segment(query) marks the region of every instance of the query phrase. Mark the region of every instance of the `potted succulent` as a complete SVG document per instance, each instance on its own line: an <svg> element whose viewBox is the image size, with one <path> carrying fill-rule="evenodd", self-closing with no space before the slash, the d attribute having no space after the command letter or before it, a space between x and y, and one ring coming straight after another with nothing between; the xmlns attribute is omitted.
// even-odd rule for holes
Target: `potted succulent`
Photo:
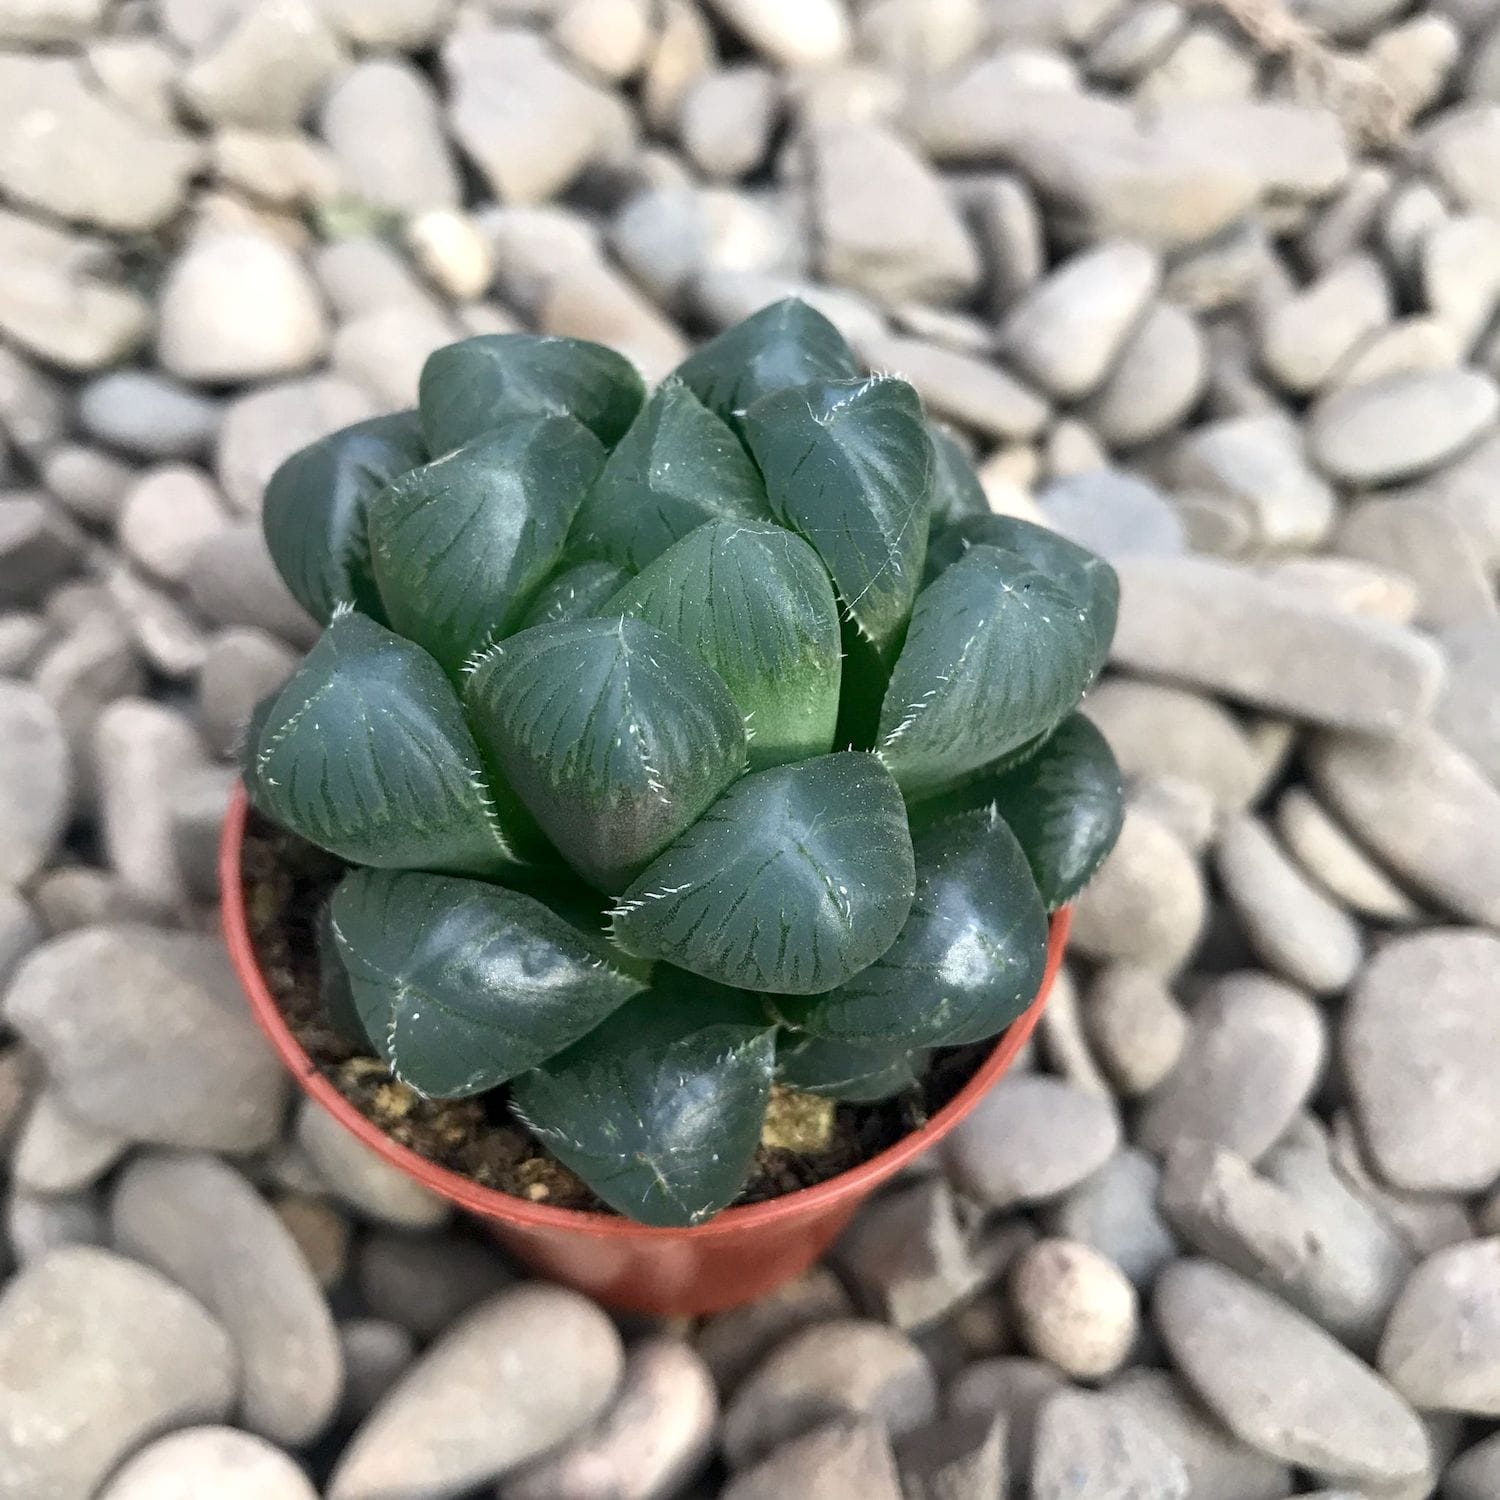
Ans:
<svg viewBox="0 0 1500 1500"><path fill-rule="evenodd" d="M1108 565L1046 529L990 513L967 457L900 378L864 375L837 330L803 303L772 306L709 342L649 397L629 362L598 344L523 335L474 337L433 354L422 375L418 411L358 424L293 456L270 481L263 516L269 548L291 591L327 628L291 680L254 715L222 851L226 922L235 961L261 1022L307 1089L389 1160L487 1219L520 1256L616 1304L693 1313L754 1296L814 1259L872 1188L955 1124L1011 1061L1035 1018L1066 933L1066 905L1110 850L1122 818L1118 767L1076 706L1106 660L1118 590Z"/></svg>

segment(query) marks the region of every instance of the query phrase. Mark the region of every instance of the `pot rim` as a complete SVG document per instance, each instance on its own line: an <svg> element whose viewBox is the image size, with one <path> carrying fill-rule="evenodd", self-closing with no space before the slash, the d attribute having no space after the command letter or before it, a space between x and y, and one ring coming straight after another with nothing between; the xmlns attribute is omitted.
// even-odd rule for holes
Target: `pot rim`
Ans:
<svg viewBox="0 0 1500 1500"><path fill-rule="evenodd" d="M1073 912L1066 905L1051 917L1046 969L1036 999L999 1037L994 1049L966 1085L921 1127L861 1164L823 1182L756 1204L725 1209L704 1224L688 1227L644 1226L622 1216L532 1203L443 1167L396 1141L346 1099L300 1045L264 979L249 930L240 857L251 804L241 781L232 790L219 849L222 926L231 960L259 1026L302 1089L380 1157L437 1194L485 1217L540 1230L565 1231L593 1238L647 1240L703 1239L760 1228L774 1228L864 1196L949 1133L1008 1068L1029 1038L1043 1010L1062 960Z"/></svg>

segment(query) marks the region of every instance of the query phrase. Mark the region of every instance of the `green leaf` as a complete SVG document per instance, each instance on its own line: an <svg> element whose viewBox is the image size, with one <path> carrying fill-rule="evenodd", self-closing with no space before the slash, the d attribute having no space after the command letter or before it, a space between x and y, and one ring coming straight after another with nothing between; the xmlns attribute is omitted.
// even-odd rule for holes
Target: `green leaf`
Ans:
<svg viewBox="0 0 1500 1500"><path fill-rule="evenodd" d="M331 901L323 903L317 919L316 936L320 996L325 1017L330 1028L349 1044L363 1051L372 1045L356 1004L351 983L338 949L331 918Z"/></svg>
<svg viewBox="0 0 1500 1500"><path fill-rule="evenodd" d="M653 624L714 668L724 680L749 725L749 769L757 770L827 752L832 747L839 704L841 649L837 605L829 579L815 552L797 536L775 525L735 520L708 522L677 542L619 591L602 614L625 614Z"/></svg>
<svg viewBox="0 0 1500 1500"><path fill-rule="evenodd" d="M630 575L626 570L612 563L590 560L562 570L538 592L522 619L519 628L594 617L628 580Z"/></svg>
<svg viewBox="0 0 1500 1500"><path fill-rule="evenodd" d="M675 542L709 519L770 519L765 487L755 466L734 433L677 379L669 379L651 396L608 461L575 520L568 551L575 557L607 559L635 571L643 568Z"/></svg>
<svg viewBox="0 0 1500 1500"><path fill-rule="evenodd" d="M919 595L905 643L882 705L878 753L909 797L936 791L971 771L1012 752L1059 722L1078 702L1093 676L1095 639L1090 622L1074 596L1016 554L979 544L944 571Z"/></svg>
<svg viewBox="0 0 1500 1500"><path fill-rule="evenodd" d="M1048 528L1009 516L991 514L962 518L934 534L928 560L928 578L934 578L976 545L993 545L1015 554L1072 595L1076 605L1087 614L1094 641L1092 677L1104 668L1118 615L1119 585L1115 570L1102 558Z"/></svg>
<svg viewBox="0 0 1500 1500"><path fill-rule="evenodd" d="M1047 961L1048 931L1046 914L1024 852L1012 831L998 816L980 810L942 821L915 838L916 892L909 919L893 945L877 961L831 992L782 1007L787 1023L831 1040L890 1048L964 1045L993 1036L1014 1021L1037 996Z"/></svg>
<svg viewBox="0 0 1500 1500"><path fill-rule="evenodd" d="M850 1103L876 1103L915 1088L926 1065L927 1053L864 1046L783 1031L777 1057L777 1079L790 1088Z"/></svg>
<svg viewBox="0 0 1500 1500"><path fill-rule="evenodd" d="M711 804L745 768L746 740L743 719L722 678L670 638L641 621L621 618L537 626L498 644L482 657L466 681L465 696L481 743L569 864L598 888L616 893Z"/></svg>
<svg viewBox="0 0 1500 1500"><path fill-rule="evenodd" d="M1047 908L1052 911L1072 900L1094 875L1115 844L1123 822L1124 804L1120 770L1104 736L1085 716L1076 713L1065 720L1034 755L1006 769L985 775L922 810L923 815L941 817L964 808L993 807L1019 839Z"/></svg>
<svg viewBox="0 0 1500 1500"><path fill-rule="evenodd" d="M430 452L438 456L524 416L569 414L610 447L622 437L644 399L644 384L634 366L620 354L599 344L573 338L516 333L482 335L439 349L428 358L419 381L419 409Z"/></svg>
<svg viewBox="0 0 1500 1500"><path fill-rule="evenodd" d="M767 395L755 403L745 418L747 441L764 474L771 505L778 518L804 535L828 567L851 620L883 654L895 647L921 580L928 526L933 451L915 391L903 380L889 377L866 380L814 383Z"/></svg>
<svg viewBox="0 0 1500 1500"><path fill-rule="evenodd" d="M517 858L456 693L436 661L420 648L355 612L336 616L267 712L256 742L254 770L258 807L308 840L352 862L389 868L419 868L479 874L501 871Z"/></svg>
<svg viewBox="0 0 1500 1500"><path fill-rule="evenodd" d="M531 598L556 565L579 504L603 463L604 452L596 437L569 416L519 416L503 427L401 477L371 502L369 524L374 572L391 625L434 655L451 672L456 672L470 655L515 628Z"/></svg>
<svg viewBox="0 0 1500 1500"><path fill-rule="evenodd" d="M291 593L316 618L326 625L339 603L351 603L367 614L384 619L371 571L365 518L370 500L397 476L427 461L428 455L416 412L408 412L355 424L303 448L280 465L266 487L262 515L263 530L272 559Z"/></svg>
<svg viewBox="0 0 1500 1500"><path fill-rule="evenodd" d="M931 512L931 523L935 527L969 516L986 516L990 514L988 499L967 451L946 427L930 422L928 428L934 451Z"/></svg>
<svg viewBox="0 0 1500 1500"><path fill-rule="evenodd" d="M588 941L578 929L527 895L483 882L410 872L355 870L343 878L331 902L331 923L363 1027L395 1076L425 1096L460 1097L494 1088L544 1061L578 1040L645 986L612 964L607 943Z"/></svg>
<svg viewBox="0 0 1500 1500"><path fill-rule="evenodd" d="M766 394L813 381L857 379L861 372L859 361L834 325L804 302L791 297L764 308L710 340L680 366L676 373L709 409L735 425L752 404Z"/></svg>
<svg viewBox="0 0 1500 1500"><path fill-rule="evenodd" d="M711 985L701 993L652 991L633 999L573 1048L512 1084L513 1108L535 1134L606 1203L637 1222L664 1228L702 1223L739 1196L758 1144L769 1096L775 1059L775 1030L751 997L728 997Z"/></svg>
<svg viewBox="0 0 1500 1500"><path fill-rule="evenodd" d="M614 938L627 951L667 961L707 978L740 988L798 995L831 989L876 960L895 940L911 909L914 881L910 834L900 792L884 767L869 753L842 752L748 775L736 784L631 885L616 908Z"/></svg>

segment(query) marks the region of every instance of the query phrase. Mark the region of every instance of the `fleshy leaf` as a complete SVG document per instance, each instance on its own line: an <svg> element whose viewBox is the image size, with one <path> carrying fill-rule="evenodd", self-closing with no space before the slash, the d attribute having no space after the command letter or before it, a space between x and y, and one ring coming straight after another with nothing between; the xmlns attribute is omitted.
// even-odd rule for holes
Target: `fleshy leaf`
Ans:
<svg viewBox="0 0 1500 1500"><path fill-rule="evenodd" d="M930 423L928 428L934 451L931 512L931 521L934 527L970 516L988 516L990 512L987 496L967 452L949 430L939 424Z"/></svg>
<svg viewBox="0 0 1500 1500"><path fill-rule="evenodd" d="M588 561L566 568L560 572L539 591L520 622L521 630L540 624L549 624L594 617L628 580L630 575L626 570L612 563L601 561Z"/></svg>
<svg viewBox="0 0 1500 1500"><path fill-rule="evenodd" d="M964 1045L993 1036L1015 1020L1035 998L1046 967L1048 938L1046 913L1021 845L1000 816L977 810L940 822L915 837L916 891L909 919L895 942L877 961L837 988L810 1001L787 1003L782 1012L789 1024L832 1040L882 1047Z"/></svg>
<svg viewBox="0 0 1500 1500"><path fill-rule="evenodd" d="M602 614L625 614L653 624L714 668L726 682L750 729L749 762L753 771L827 752L834 743L841 675L840 631L836 600L825 570L814 551L795 534L770 524L740 521L707 522L668 549L616 595Z"/></svg>
<svg viewBox="0 0 1500 1500"><path fill-rule="evenodd" d="M831 989L876 960L894 942L911 909L914 881L910 834L899 788L876 758L861 752L842 752L752 774L739 781L631 885L616 908L614 939L629 952L659 958L722 984L777 993L810 994Z"/></svg>
<svg viewBox="0 0 1500 1500"><path fill-rule="evenodd" d="M293 454L275 471L264 492L262 524L270 555L292 595L317 619L326 625L338 603L351 603L373 617L384 618L371 571L366 522L369 501L397 476L427 461L428 455L417 413L409 412L369 420L338 431Z"/></svg>
<svg viewBox="0 0 1500 1500"><path fill-rule="evenodd" d="M560 558L576 510L603 463L604 452L596 437L569 416L525 416L399 478L371 502L369 524L373 570L388 617L396 629L425 648L453 673L470 655L515 628L531 599Z"/></svg>
<svg viewBox="0 0 1500 1500"><path fill-rule="evenodd" d="M570 1050L512 1084L513 1108L539 1138L606 1203L635 1221L654 1226L687 1226L703 1222L735 1199L744 1184L762 1129L775 1063L775 1030L753 999L704 986L705 994L650 991L629 1002Z"/></svg>
<svg viewBox="0 0 1500 1500"><path fill-rule="evenodd" d="M922 577L929 518L932 448L915 391L903 380L888 378L814 383L766 395L745 416L747 441L764 475L771 506L778 518L801 533L824 560L852 622L883 654L896 645Z"/></svg>
<svg viewBox="0 0 1500 1500"><path fill-rule="evenodd" d="M352 986L338 949L331 918L331 901L324 903L317 918L316 937L320 997L324 1016L330 1028L346 1042L363 1052L372 1045L355 1001Z"/></svg>
<svg viewBox="0 0 1500 1500"><path fill-rule="evenodd" d="M590 943L577 928L529 896L484 882L411 872L355 870L343 878L331 902L331 922L358 1012L373 1044L398 1078L426 1096L461 1097L499 1086L568 1047L643 988L643 982L613 965L607 943Z"/></svg>
<svg viewBox="0 0 1500 1500"><path fill-rule="evenodd" d="M1010 516L991 514L964 517L934 533L928 559L928 578L932 579L963 556L972 545L993 545L1018 555L1057 585L1068 590L1087 617L1094 637L1093 677L1103 668L1116 627L1120 586L1114 569L1102 558L1048 528Z"/></svg>
<svg viewBox="0 0 1500 1500"><path fill-rule="evenodd" d="M962 808L994 807L1018 838L1048 910L1055 910L1075 897L1101 866L1119 835L1124 815L1121 773L1104 736L1084 715L1075 713L1063 722L1034 755L1002 771L990 773L920 809L923 817L940 817Z"/></svg>
<svg viewBox="0 0 1500 1500"><path fill-rule="evenodd" d="M847 380L859 377L861 365L843 337L829 320L799 299L789 298L768 306L711 339L683 363L675 373L710 410L735 425L752 404L766 394L817 380Z"/></svg>
<svg viewBox="0 0 1500 1500"><path fill-rule="evenodd" d="M481 659L466 680L465 695L479 741L573 869L604 891L617 892L711 804L745 768L746 742L743 718L722 679L708 666L654 627L630 618L540 625L498 644Z"/></svg>
<svg viewBox="0 0 1500 1500"><path fill-rule="evenodd" d="M578 513L568 546L572 557L603 558L635 571L643 568L675 542L705 522L716 519L771 519L762 478L735 434L679 380L669 379L650 397L613 453Z"/></svg>
<svg viewBox="0 0 1500 1500"><path fill-rule="evenodd" d="M1054 726L1075 707L1093 676L1095 639L1089 619L1072 592L1037 571L1022 556L979 544L944 571L920 594L881 709L879 754L909 797L928 794L1013 751Z"/></svg>
<svg viewBox="0 0 1500 1500"><path fill-rule="evenodd" d="M802 1034L783 1032L777 1056L777 1079L788 1087L848 1103L871 1103L885 1100L915 1087L926 1061L925 1052L870 1047Z"/></svg>
<svg viewBox="0 0 1500 1500"><path fill-rule="evenodd" d="M358 613L344 612L336 617L270 707L260 727L254 758L256 803L272 817L314 843L352 862L388 868L416 868L479 874L495 873L517 859L502 814L454 689L436 661L423 650Z"/></svg>
<svg viewBox="0 0 1500 1500"><path fill-rule="evenodd" d="M516 333L479 335L435 351L426 361L419 382L419 410L430 453L438 456L523 416L570 414L585 426L606 446L612 446L626 431L644 399L644 384L634 366L620 354L600 344L574 338Z"/></svg>

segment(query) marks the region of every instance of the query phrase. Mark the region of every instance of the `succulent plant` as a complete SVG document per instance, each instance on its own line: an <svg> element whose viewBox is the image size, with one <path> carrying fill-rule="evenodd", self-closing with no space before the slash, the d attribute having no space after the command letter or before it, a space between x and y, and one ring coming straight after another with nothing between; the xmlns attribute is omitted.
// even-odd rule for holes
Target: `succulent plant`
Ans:
<svg viewBox="0 0 1500 1500"><path fill-rule="evenodd" d="M327 628L298 671L256 718L245 752L246 785L265 815L350 863L325 914L327 999L407 1085L426 1096L460 1097L505 1088L510 1109L609 1206L650 1225L696 1224L734 1200L746 1179L773 1085L864 1103L913 1087L933 1051L997 1035L1031 1002L1045 970L1048 912L1073 898L1111 848L1121 820L1119 776L1105 743L1075 709L1104 662L1116 616L1116 577L1104 562L1048 530L990 512L963 447L926 420L914 389L893 376L865 376L835 328L801 302L783 302L714 338L648 397L633 367L606 348L569 338L476 337L433 354L421 379L419 410L346 428L289 459L269 483L263 516L269 547L290 590Z"/></svg>

